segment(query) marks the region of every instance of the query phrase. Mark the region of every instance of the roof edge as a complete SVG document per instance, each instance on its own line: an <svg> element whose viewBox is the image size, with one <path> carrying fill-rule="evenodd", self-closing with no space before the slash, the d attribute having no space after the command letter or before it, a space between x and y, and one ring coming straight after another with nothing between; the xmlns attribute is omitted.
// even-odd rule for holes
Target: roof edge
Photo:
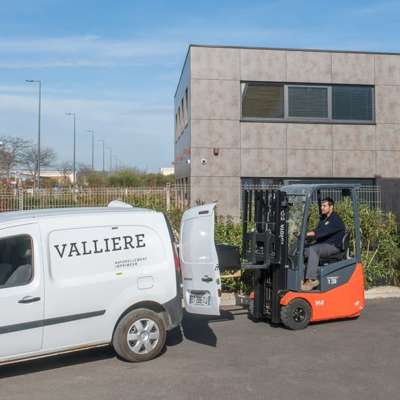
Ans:
<svg viewBox="0 0 400 400"><path fill-rule="evenodd" d="M265 50L288 51L318 52L336 53L357 54L392 55L400 56L400 52L385 52L353 50L328 49L322 49L300 48L288 48L272 47L240 46L218 45L193 44L192 44L189 45L188 53L191 47L214 48L220 48L243 49Z"/></svg>
<svg viewBox="0 0 400 400"><path fill-rule="evenodd" d="M180 83L182 78L183 72L185 68L190 52L190 50L192 46L191 43L188 47L185 58L183 65L181 69L181 70L178 81L174 95L174 100L176 97L176 96L179 86Z"/></svg>

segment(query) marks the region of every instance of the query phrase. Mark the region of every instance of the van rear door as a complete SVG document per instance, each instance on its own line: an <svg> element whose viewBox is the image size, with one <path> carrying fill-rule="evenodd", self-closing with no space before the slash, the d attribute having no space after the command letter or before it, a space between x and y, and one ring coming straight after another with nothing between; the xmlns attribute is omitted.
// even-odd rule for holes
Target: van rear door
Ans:
<svg viewBox="0 0 400 400"><path fill-rule="evenodd" d="M220 276L218 264L218 258L214 240L215 208L216 204L208 204L189 209L183 214L180 231L180 257L183 280L183 295L185 308L189 313L211 315L219 315L220 297L219 299L220 280Z"/></svg>

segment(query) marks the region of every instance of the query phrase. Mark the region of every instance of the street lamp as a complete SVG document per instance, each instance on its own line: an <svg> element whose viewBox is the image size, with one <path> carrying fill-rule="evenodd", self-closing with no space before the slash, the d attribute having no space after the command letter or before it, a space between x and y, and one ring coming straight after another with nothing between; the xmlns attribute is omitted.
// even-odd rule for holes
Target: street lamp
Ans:
<svg viewBox="0 0 400 400"><path fill-rule="evenodd" d="M28 83L38 83L38 130L37 151L37 163L36 167L37 171L37 188L40 189L40 170L41 148L41 80L24 80Z"/></svg>
<svg viewBox="0 0 400 400"><path fill-rule="evenodd" d="M102 142L102 171L104 174L105 170L105 144L104 140L100 140L100 139L97 141Z"/></svg>
<svg viewBox="0 0 400 400"><path fill-rule="evenodd" d="M76 180L76 115L75 113L71 113L65 113L65 115L69 116L73 116L73 183L75 186Z"/></svg>
<svg viewBox="0 0 400 400"><path fill-rule="evenodd" d="M87 130L88 133L91 133L92 137L92 143L91 141L92 146L91 155L91 167L93 171L94 169L94 131L92 130Z"/></svg>
<svg viewBox="0 0 400 400"><path fill-rule="evenodd" d="M112 149L111 147L107 147L107 148L109 151L109 171L111 174L112 170Z"/></svg>

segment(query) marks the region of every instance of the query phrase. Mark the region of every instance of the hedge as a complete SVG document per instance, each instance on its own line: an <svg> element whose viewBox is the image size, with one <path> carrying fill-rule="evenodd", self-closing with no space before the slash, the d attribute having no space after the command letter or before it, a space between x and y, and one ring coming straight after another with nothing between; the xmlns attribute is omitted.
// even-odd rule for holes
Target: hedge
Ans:
<svg viewBox="0 0 400 400"><path fill-rule="evenodd" d="M384 212L378 209L372 209L364 204L360 204L359 211L361 234L362 262L364 267L366 287L386 285L395 285L400 286L400 249L399 226L394 214ZM241 247L242 243L242 227L240 223L235 223L231 217L218 217L215 226L215 238L217 243L224 243ZM353 224L353 214L350 201L343 201L336 204L335 209L351 232ZM229 291L246 290L246 285L238 279L223 279L223 289ZM176 208L166 212L176 233L178 236L182 211ZM318 224L318 210L314 205L311 215L309 225L310 229ZM354 247L354 234L350 245Z"/></svg>

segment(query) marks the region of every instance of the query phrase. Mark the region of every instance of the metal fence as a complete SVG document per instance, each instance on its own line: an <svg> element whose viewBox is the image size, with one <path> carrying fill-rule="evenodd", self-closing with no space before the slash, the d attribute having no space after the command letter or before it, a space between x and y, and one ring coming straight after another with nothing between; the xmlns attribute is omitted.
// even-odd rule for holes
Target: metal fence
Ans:
<svg viewBox="0 0 400 400"><path fill-rule="evenodd" d="M358 200L360 204L365 204L369 207L375 209L382 209L381 190L379 186L371 185L365 185L358 188L357 192L358 196ZM253 192L252 198L254 199L254 192L258 190L274 189L278 189L282 186L276 185L250 185L246 184L242 186L242 191L245 190ZM335 202L342 201L342 191L334 189L322 189L321 192L322 197L331 197ZM317 201L316 195L313 201Z"/></svg>
<svg viewBox="0 0 400 400"><path fill-rule="evenodd" d="M168 185L161 187L106 188L49 190L43 189L39 190L23 189L4 190L0 191L0 212L46 208L77 207L103 207L113 200L120 200L137 207L143 207L168 211L172 209L178 209L185 210L189 205L188 186L182 185ZM379 186L361 186L358 192L360 203L364 203L373 208L381 208L381 192ZM278 189L280 186L252 185L242 185L242 191L247 190L254 191L262 189ZM322 194L332 197L336 201L340 200L340 192L331 191ZM206 186L204 191L207 192Z"/></svg>
<svg viewBox="0 0 400 400"><path fill-rule="evenodd" d="M50 208L79 207L103 207L113 200L119 200L137 207L143 207L168 211L174 208L183 209L188 206L187 196L185 196L186 190L185 186L173 185L167 185L163 187L154 187L112 188L70 189L55 190L53 189L45 190L19 189L0 191L0 212L35 209Z"/></svg>

